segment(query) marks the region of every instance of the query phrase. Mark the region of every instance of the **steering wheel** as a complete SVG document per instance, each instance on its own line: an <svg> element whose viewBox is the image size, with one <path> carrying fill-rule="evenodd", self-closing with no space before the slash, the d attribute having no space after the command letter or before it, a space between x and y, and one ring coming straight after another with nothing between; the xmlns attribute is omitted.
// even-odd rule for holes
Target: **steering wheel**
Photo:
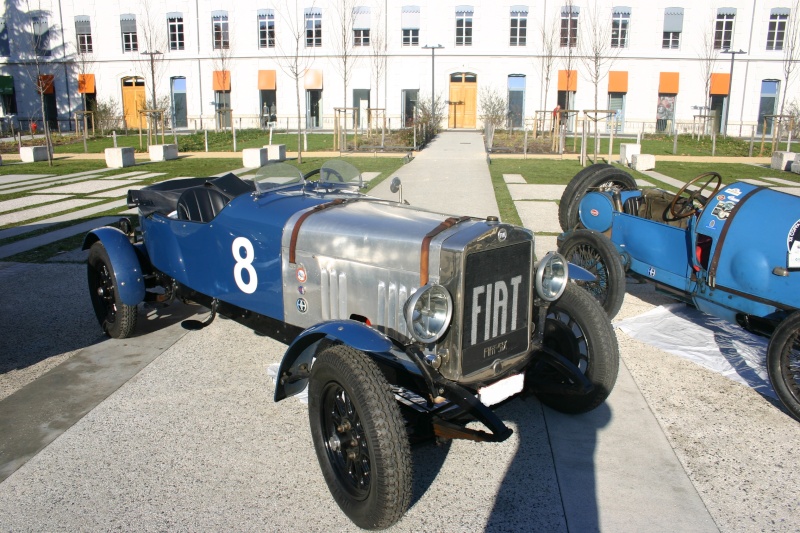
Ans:
<svg viewBox="0 0 800 533"><path fill-rule="evenodd" d="M715 196L722 186L721 175L716 172L707 172L696 177L685 184L676 194L669 207L669 213L673 218L668 221L674 221L689 217L704 207L709 198ZM709 178L697 190L689 192L687 189L705 178ZM716 180L716 186L709 196L703 196L701 193L707 189ZM678 206L678 200L686 193L689 201ZM700 203L699 207L695 207L694 202Z"/></svg>

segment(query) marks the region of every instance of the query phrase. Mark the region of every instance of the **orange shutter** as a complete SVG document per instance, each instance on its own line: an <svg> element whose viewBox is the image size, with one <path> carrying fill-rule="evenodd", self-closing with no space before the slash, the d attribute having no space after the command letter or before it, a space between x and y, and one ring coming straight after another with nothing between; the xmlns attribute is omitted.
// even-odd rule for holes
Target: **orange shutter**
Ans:
<svg viewBox="0 0 800 533"><path fill-rule="evenodd" d="M608 93L628 93L628 71L609 71Z"/></svg>
<svg viewBox="0 0 800 533"><path fill-rule="evenodd" d="M81 94L91 94L96 92L95 83L95 78L94 74L78 74L78 92Z"/></svg>
<svg viewBox="0 0 800 533"><path fill-rule="evenodd" d="M230 71L224 70L222 71L213 71L213 91L231 91L231 76Z"/></svg>
<svg viewBox="0 0 800 533"><path fill-rule="evenodd" d="M659 94L677 94L679 89L679 73L675 72L660 72Z"/></svg>
<svg viewBox="0 0 800 533"><path fill-rule="evenodd" d="M276 70L258 70L258 90L276 90Z"/></svg>
<svg viewBox="0 0 800 533"><path fill-rule="evenodd" d="M37 92L41 92L43 94L54 94L54 75L40 75L38 83Z"/></svg>
<svg viewBox="0 0 800 533"><path fill-rule="evenodd" d="M564 91L577 92L577 87L578 75L576 70L558 70L558 91Z"/></svg>
<svg viewBox="0 0 800 533"><path fill-rule="evenodd" d="M728 95L730 82L730 74L726 73L711 73L709 95Z"/></svg>
<svg viewBox="0 0 800 533"><path fill-rule="evenodd" d="M322 71L315 69L308 69L305 74L304 79L304 86L307 90L312 89L310 90L322 89Z"/></svg>

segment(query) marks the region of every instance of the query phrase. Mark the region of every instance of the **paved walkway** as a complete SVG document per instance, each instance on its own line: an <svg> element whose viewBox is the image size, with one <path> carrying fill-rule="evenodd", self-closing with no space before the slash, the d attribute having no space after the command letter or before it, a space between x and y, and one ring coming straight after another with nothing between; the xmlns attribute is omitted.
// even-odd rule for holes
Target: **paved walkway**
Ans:
<svg viewBox="0 0 800 533"><path fill-rule="evenodd" d="M161 529L355 531L331 500L316 464L304 405L293 399L275 405L266 368L280 359L285 347L224 319L189 335L176 325L192 308L149 309L139 315L146 333L126 342L101 338L85 289L85 271L81 265L25 265L0 262L0 353L15 355L2 378L20 376L28 382L0 399L0 473L0 523L9 530ZM422 446L414 450L415 477L412 509L393 530L526 531L692 531L793 530L800 519L797 497L800 487L790 460L800 438L799 426L753 391L619 334L623 360L617 385L608 402L591 413L573 417L555 413L533 400L508 402L497 411L516 431L512 438L498 445L457 441L444 448ZM414 205L455 214L486 216L498 213L479 134L469 132L445 133L397 174L403 179L405 197ZM510 174L506 178L521 214L528 203L554 204L561 194L550 186L526 185ZM665 301L646 287L631 285L619 318L639 314ZM553 220L547 213L525 215L525 224L538 233ZM37 380L31 370L51 359L66 361ZM392 199L386 181L374 193ZM548 248L548 237L538 237L536 249ZM447 502L447 517L441 514L442 502Z"/></svg>

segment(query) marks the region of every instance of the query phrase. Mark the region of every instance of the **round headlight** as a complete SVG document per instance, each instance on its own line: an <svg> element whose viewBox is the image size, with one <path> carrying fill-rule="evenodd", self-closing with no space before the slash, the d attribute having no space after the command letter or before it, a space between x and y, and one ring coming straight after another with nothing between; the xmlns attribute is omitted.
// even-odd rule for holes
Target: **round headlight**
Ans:
<svg viewBox="0 0 800 533"><path fill-rule="evenodd" d="M537 294L543 299L547 301L553 301L559 298L565 289L568 279L568 266L567 262L563 256L555 252L550 252L539 262L536 268L536 286Z"/></svg>
<svg viewBox="0 0 800 533"><path fill-rule="evenodd" d="M411 335L417 341L427 343L435 342L443 336L449 325L452 315L452 299L448 291L440 285L425 285L417 290L406 302L404 312L406 322Z"/></svg>

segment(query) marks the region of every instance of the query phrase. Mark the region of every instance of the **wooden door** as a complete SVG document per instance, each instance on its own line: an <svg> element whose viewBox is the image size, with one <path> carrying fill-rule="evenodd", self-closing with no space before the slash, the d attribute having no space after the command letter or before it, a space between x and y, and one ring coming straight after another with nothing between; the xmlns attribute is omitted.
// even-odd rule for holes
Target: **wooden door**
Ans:
<svg viewBox="0 0 800 533"><path fill-rule="evenodd" d="M126 78L122 80L122 94L123 114L128 128L139 128L139 119L138 110L145 109L146 103L144 80L143 78ZM143 124L147 123L143 118Z"/></svg>
<svg viewBox="0 0 800 533"><path fill-rule="evenodd" d="M453 128L475 128L477 115L477 76L473 73L453 73L450 78L450 82L448 106L448 127Z"/></svg>

